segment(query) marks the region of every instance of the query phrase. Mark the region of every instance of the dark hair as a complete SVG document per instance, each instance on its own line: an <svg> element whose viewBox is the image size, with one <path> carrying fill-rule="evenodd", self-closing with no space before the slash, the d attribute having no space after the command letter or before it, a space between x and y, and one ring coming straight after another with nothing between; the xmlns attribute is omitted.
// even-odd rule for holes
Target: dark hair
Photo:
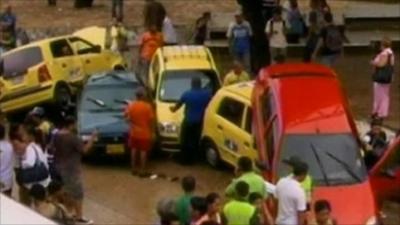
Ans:
<svg viewBox="0 0 400 225"><path fill-rule="evenodd" d="M19 134L19 130L22 125L18 123L13 123L10 125L9 132L9 139L12 140L17 140L22 141L22 138L20 132Z"/></svg>
<svg viewBox="0 0 400 225"><path fill-rule="evenodd" d="M0 139L5 139L6 130L5 129L4 125L0 123Z"/></svg>
<svg viewBox="0 0 400 225"><path fill-rule="evenodd" d="M211 16L211 12L208 11L203 13L203 17L210 17Z"/></svg>
<svg viewBox="0 0 400 225"><path fill-rule="evenodd" d="M181 185L182 189L187 193L189 192L193 192L195 189L196 185L196 181L194 177L192 176L185 176L182 180Z"/></svg>
<svg viewBox="0 0 400 225"><path fill-rule="evenodd" d="M46 190L42 185L38 184L34 184L31 188L29 192L29 193L35 200L39 200L44 201L46 198Z"/></svg>
<svg viewBox="0 0 400 225"><path fill-rule="evenodd" d="M331 211L331 206L329 202L330 201L324 200L319 200L315 202L314 207L314 212L317 213L322 212L320 211L326 210Z"/></svg>
<svg viewBox="0 0 400 225"><path fill-rule="evenodd" d="M51 195L56 193L61 190L63 185L62 184L61 182L54 180L52 180L49 184L47 188L49 194Z"/></svg>
<svg viewBox="0 0 400 225"><path fill-rule="evenodd" d="M260 193L256 192L253 192L249 194L249 203L252 204L257 200L262 199L263 197Z"/></svg>
<svg viewBox="0 0 400 225"><path fill-rule="evenodd" d="M76 123L76 121L75 117L71 116L67 116L63 119L62 126L63 128L68 127Z"/></svg>
<svg viewBox="0 0 400 225"><path fill-rule="evenodd" d="M207 198L205 198L208 205L209 205L213 204L216 200L220 198L219 194L215 193L210 193L205 197Z"/></svg>
<svg viewBox="0 0 400 225"><path fill-rule="evenodd" d="M246 182L242 181L240 181L236 184L235 189L235 190L238 196L242 198L244 198L248 195L249 191L249 186Z"/></svg>
<svg viewBox="0 0 400 225"><path fill-rule="evenodd" d="M201 225L221 225L219 223L212 220L209 220L202 222Z"/></svg>
<svg viewBox="0 0 400 225"><path fill-rule="evenodd" d="M246 156L243 156L239 158L238 163L238 167L241 171L246 172L248 172L252 171L253 167L252 162L250 158Z"/></svg>
<svg viewBox="0 0 400 225"><path fill-rule="evenodd" d="M196 196L194 197L192 197L190 203L193 210L200 212L201 215L204 215L207 211L207 202L205 198Z"/></svg>
<svg viewBox="0 0 400 225"><path fill-rule="evenodd" d="M300 161L293 165L293 172L294 176L299 176L306 175L308 172L308 167L307 163L302 162Z"/></svg>
<svg viewBox="0 0 400 225"><path fill-rule="evenodd" d="M201 79L198 77L193 77L191 83L192 88L201 88Z"/></svg>
<svg viewBox="0 0 400 225"><path fill-rule="evenodd" d="M170 225L173 223L171 222L178 221L179 221L179 217L175 214L173 213L169 213L162 218L161 219L161 225Z"/></svg>
<svg viewBox="0 0 400 225"><path fill-rule="evenodd" d="M308 21L309 21L310 24L315 23L317 23L318 17L317 13L313 11L311 12L310 12Z"/></svg>
<svg viewBox="0 0 400 225"><path fill-rule="evenodd" d="M333 17L332 13L328 12L324 14L324 20L328 23L332 23L333 21Z"/></svg>
<svg viewBox="0 0 400 225"><path fill-rule="evenodd" d="M279 6L277 7L273 10L273 15L281 15L282 13L282 7Z"/></svg>

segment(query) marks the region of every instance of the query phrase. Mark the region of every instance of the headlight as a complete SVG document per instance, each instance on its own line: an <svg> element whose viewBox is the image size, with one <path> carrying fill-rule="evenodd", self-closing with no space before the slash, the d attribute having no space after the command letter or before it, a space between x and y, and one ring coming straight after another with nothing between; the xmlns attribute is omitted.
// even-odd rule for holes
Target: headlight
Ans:
<svg viewBox="0 0 400 225"><path fill-rule="evenodd" d="M366 225L377 225L378 223L377 218L374 216L371 217L367 220Z"/></svg>
<svg viewBox="0 0 400 225"><path fill-rule="evenodd" d="M164 123L159 123L159 129L160 133L164 133L173 134L178 133L178 125L174 124L176 123L170 122L162 122Z"/></svg>

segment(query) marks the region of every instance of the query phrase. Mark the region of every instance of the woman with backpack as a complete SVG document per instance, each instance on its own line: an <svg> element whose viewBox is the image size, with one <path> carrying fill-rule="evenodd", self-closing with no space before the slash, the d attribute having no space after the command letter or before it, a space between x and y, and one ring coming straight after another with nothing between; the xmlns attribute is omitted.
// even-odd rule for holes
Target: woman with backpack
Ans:
<svg viewBox="0 0 400 225"><path fill-rule="evenodd" d="M370 62L375 68L375 72L373 75L373 104L372 117L378 119L383 119L387 117L389 113L390 99L390 84L391 84L394 71L394 67L395 59L393 51L391 48L391 41L388 37L384 37L381 43L381 50L379 54Z"/></svg>
<svg viewBox="0 0 400 225"><path fill-rule="evenodd" d="M318 42L316 47L312 56L314 61L319 53L320 59L320 63L330 67L332 67L335 63L343 51L343 36L340 30L333 22L333 17L331 13L325 13L324 18L326 23L325 27L321 29Z"/></svg>

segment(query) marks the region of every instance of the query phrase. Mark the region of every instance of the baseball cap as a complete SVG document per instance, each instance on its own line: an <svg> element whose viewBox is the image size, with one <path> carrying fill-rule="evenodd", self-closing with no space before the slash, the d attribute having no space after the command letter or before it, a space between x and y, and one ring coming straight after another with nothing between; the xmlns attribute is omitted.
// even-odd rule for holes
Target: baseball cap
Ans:
<svg viewBox="0 0 400 225"><path fill-rule="evenodd" d="M293 174L296 176L302 175L306 175L308 172L309 167L308 167L307 163L300 161L296 163L293 167Z"/></svg>

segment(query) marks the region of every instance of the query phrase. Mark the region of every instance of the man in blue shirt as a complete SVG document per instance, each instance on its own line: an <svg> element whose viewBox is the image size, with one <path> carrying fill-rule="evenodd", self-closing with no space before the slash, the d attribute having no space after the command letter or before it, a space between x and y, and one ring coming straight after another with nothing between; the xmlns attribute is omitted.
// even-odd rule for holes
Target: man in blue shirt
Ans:
<svg viewBox="0 0 400 225"><path fill-rule="evenodd" d="M198 153L199 144L201 135L203 119L206 108L208 104L211 99L212 95L211 91L202 88L201 79L197 77L194 77L191 82L191 90L186 91L181 97L179 101L175 106L171 106L170 110L175 113L181 106L185 105L184 117L181 128L181 163L185 164L189 164L193 162Z"/></svg>
<svg viewBox="0 0 400 225"><path fill-rule="evenodd" d="M229 41L231 52L235 60L241 62L245 67L248 73L250 71L250 47L251 49L250 41L252 34L252 30L250 24L246 21L244 19L241 13L235 13L235 22L230 23L227 33L227 37Z"/></svg>

